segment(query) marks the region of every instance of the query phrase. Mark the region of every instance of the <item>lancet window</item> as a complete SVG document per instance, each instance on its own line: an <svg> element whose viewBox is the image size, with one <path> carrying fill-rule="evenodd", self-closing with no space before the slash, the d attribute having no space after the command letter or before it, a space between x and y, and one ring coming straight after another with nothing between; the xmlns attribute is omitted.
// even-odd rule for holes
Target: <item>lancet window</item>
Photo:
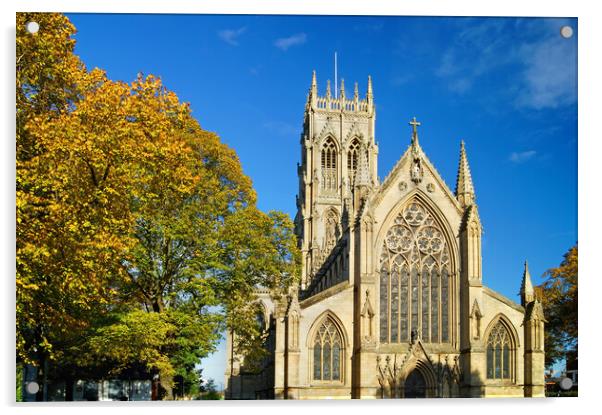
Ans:
<svg viewBox="0 0 602 415"><path fill-rule="evenodd" d="M502 322L498 321L489 334L487 341L487 379L511 379L512 375L512 364L513 354L512 339L508 330Z"/></svg>
<svg viewBox="0 0 602 415"><path fill-rule="evenodd" d="M336 191L338 187L337 164L337 151L335 142L332 138L328 138L322 147L321 156L322 180L322 189L329 191Z"/></svg>
<svg viewBox="0 0 602 415"><path fill-rule="evenodd" d="M415 199L403 209L387 232L383 244L380 262L380 341L384 343L396 343L410 341L413 333L421 338L423 342L446 343L450 341L450 281L452 273L449 247L442 228L419 200Z"/></svg>
<svg viewBox="0 0 602 415"><path fill-rule="evenodd" d="M341 379L343 356L343 346L342 337L335 324L330 318L326 318L323 322L315 335L313 351L313 379L320 381L340 381Z"/></svg>

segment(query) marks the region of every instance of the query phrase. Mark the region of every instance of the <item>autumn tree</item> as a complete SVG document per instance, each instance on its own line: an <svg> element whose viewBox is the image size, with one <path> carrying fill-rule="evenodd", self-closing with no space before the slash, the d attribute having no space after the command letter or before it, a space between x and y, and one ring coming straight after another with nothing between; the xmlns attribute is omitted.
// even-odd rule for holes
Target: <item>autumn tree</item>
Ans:
<svg viewBox="0 0 602 415"><path fill-rule="evenodd" d="M46 110L29 110L30 102L39 95L23 80L16 82L24 98L16 103L23 106L21 134L24 139L17 138L18 153L28 155L17 159L17 349L21 360L40 366L42 361L52 360L58 366L75 370L103 370L112 376L135 365L160 375L166 398L170 398L174 375L193 381L197 363L214 348L224 326L241 332L240 349L259 349L254 304L256 286L269 287L276 297L283 295L298 276L299 258L290 219L277 211L266 214L257 209L255 192L234 151L223 144L217 135L201 129L190 110L154 76L140 76L130 84L109 80L101 70L87 71L72 54L74 29L64 16L54 15L55 27L37 15L21 17L22 23L33 18L40 22L40 33L55 41L67 42L59 58L41 56L41 69L53 82L64 73L52 66L57 60L67 62L72 73L68 81L56 82L59 92L46 95L63 97L47 105ZM22 40L23 48L36 48L28 38Z"/></svg>
<svg viewBox="0 0 602 415"><path fill-rule="evenodd" d="M564 259L559 267L549 269L545 274L547 278L541 287L543 292L542 298L545 314L547 321L545 335L546 366L551 366L560 360L566 357L567 352L577 352L578 344L578 248L576 244L564 255Z"/></svg>
<svg viewBox="0 0 602 415"><path fill-rule="evenodd" d="M216 135L202 130L191 116L187 106L179 103L176 96L165 89L157 79L148 77L132 83L131 96L123 102L127 107L129 122L135 125L134 134L138 153L145 156L134 161L131 168L136 178L132 193L131 211L134 216L133 234L134 244L123 263L127 276L119 290L130 306L116 324L100 328L88 338L96 356L123 364L135 360L131 356L125 359L120 355L122 346L129 336L162 342L153 348L159 353L146 361L149 367L159 370L167 398L171 397L173 375L185 378L195 376L194 365L212 350L222 328L244 325L246 329L255 317L252 306L255 286L271 287L275 295L285 291L297 273L298 259L291 221L280 213L263 214L255 206L256 197L249 178L244 175L236 154L222 143ZM139 323L148 328L142 337L136 327ZM130 314L138 323L124 326L123 322L131 319ZM113 333L119 334L114 341L107 343ZM150 355L136 357L139 362ZM140 314L140 307L149 314Z"/></svg>
<svg viewBox="0 0 602 415"><path fill-rule="evenodd" d="M64 15L53 13L17 13L16 140L16 296L17 360L43 368L46 361L59 359L70 338L86 325L87 316L98 312L99 306L110 302L112 291L111 280L120 272L119 259L125 248L128 230L126 190L105 186L105 181L115 172L103 170L90 159L79 151L90 144L83 135L73 142L67 142L46 128L74 111L83 97L97 93L105 78L101 70L88 71L73 53L75 28ZM24 26L28 20L40 23L40 31L34 34L27 33Z"/></svg>

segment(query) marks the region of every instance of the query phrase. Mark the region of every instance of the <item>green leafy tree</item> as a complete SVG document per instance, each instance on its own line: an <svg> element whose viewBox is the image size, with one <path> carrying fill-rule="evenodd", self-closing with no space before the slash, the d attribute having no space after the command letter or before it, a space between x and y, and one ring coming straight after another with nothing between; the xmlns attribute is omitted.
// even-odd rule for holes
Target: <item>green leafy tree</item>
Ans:
<svg viewBox="0 0 602 415"><path fill-rule="evenodd" d="M576 352L578 345L578 248L576 244L564 255L564 259L559 267L549 269L544 275L548 277L541 287L543 292L542 299L547 322L545 334L546 366L550 367L565 357L567 352Z"/></svg>
<svg viewBox="0 0 602 415"><path fill-rule="evenodd" d="M224 327L237 331L240 350L260 350L260 333L255 321L254 289L259 286L270 288L276 297L283 295L298 276L299 257L290 219L281 213L265 214L257 209L255 192L234 151L223 144L217 135L201 129L188 108L154 76L140 77L130 84L109 80L101 70L87 71L73 54L73 27L63 15L23 14L17 18L21 28L28 19L40 22L40 37L18 31L18 47L17 114L17 349L20 360L42 367L48 360L55 362L57 373L89 373L116 375L135 366L160 375L166 398L171 398L174 375L194 383L196 364L213 349ZM28 71L24 62L32 62L39 72Z"/></svg>
<svg viewBox="0 0 602 415"><path fill-rule="evenodd" d="M78 134L73 123L68 135L56 127L78 109L84 96L96 96L98 102L107 80L100 70L88 71L73 53L75 28L64 15L54 13L17 13L16 120L16 299L16 348L18 361L33 364L43 371L49 361L59 360L70 343L87 325L89 319L111 301L113 295L112 282L120 273L119 259L127 245L128 225L126 188L111 176L117 171L98 165L107 143L93 141L90 135ZM40 23L40 31L35 34L26 33L25 24L28 20ZM115 97L114 93L102 99L106 108ZM101 131L106 122L95 126Z"/></svg>

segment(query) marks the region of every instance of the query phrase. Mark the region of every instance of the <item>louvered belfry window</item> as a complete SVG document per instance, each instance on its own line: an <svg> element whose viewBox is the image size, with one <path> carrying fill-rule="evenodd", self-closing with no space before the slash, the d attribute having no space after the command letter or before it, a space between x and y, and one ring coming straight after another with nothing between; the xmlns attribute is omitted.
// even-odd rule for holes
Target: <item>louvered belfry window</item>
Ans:
<svg viewBox="0 0 602 415"><path fill-rule="evenodd" d="M328 138L322 147L321 158L322 178L321 185L322 189L328 192L335 192L338 188L337 163L337 151L335 142L332 138Z"/></svg>

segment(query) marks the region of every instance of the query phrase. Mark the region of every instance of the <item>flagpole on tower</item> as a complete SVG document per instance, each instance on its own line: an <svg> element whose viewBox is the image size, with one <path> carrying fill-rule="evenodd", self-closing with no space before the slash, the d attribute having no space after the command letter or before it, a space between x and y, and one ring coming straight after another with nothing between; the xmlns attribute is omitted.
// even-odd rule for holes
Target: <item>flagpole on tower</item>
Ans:
<svg viewBox="0 0 602 415"><path fill-rule="evenodd" d="M335 50L334 57L334 75L335 93L335 99L339 98L338 97L338 90L337 71L337 53Z"/></svg>

